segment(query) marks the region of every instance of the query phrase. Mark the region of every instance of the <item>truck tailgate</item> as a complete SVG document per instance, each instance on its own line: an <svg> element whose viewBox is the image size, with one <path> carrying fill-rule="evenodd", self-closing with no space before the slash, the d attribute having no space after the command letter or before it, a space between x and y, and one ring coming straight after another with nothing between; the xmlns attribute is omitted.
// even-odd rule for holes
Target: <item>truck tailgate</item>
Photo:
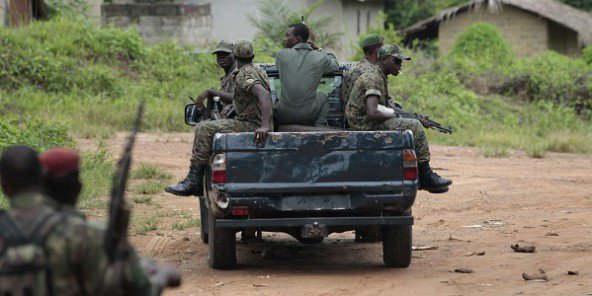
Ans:
<svg viewBox="0 0 592 296"><path fill-rule="evenodd" d="M253 133L239 133L217 134L214 139L214 153L226 153L226 192L231 194L288 193L333 193L359 191L372 192L401 192L403 185L403 172L402 149L413 149L413 135L407 131L356 132L352 131L333 131L329 132L292 132L270 133L267 137L264 145L258 147L253 144Z"/></svg>

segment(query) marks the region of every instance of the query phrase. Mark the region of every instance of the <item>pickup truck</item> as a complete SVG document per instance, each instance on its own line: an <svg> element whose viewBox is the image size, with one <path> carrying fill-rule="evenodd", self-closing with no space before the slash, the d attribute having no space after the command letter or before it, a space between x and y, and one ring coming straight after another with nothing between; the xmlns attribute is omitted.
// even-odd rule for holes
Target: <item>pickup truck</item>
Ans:
<svg viewBox="0 0 592 296"><path fill-rule="evenodd" d="M234 133L216 134L213 140L213 153L209 168L204 175L204 193L200 200L200 210L202 223L201 238L209 247L208 264L215 269L233 268L237 263L236 252L236 233L246 229L259 231L287 233L302 243L319 243L330 234L351 231L362 231L370 227L379 228L383 247L383 260L387 267L407 268L411 262L413 217L410 212L418 190L417 158L414 151L413 136L410 131L347 131L343 111L338 98L341 86L341 78L348 65L342 65L338 71L324 76L318 90L327 94L330 102L329 128L320 128L290 125L276 127L276 131L269 133L263 145L256 146L253 141L253 133ZM280 86L278 69L272 65L259 65L268 73L273 100L277 100ZM194 103L185 107L185 122L193 126L206 114L213 110L198 110Z"/></svg>

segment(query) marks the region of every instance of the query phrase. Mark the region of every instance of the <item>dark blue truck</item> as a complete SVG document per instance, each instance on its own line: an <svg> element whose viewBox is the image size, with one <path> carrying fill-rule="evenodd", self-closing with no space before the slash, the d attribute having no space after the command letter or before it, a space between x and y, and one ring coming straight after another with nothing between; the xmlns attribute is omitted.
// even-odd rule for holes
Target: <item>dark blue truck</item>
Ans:
<svg viewBox="0 0 592 296"><path fill-rule="evenodd" d="M409 266L411 259L413 218L410 212L418 189L417 166L412 133L408 131L379 131L375 132L349 131L345 128L343 110L338 98L341 85L341 76L348 65L344 65L337 72L324 76L318 89L329 96L331 109L328 128L320 128L290 125L277 127L275 132L269 133L264 144L259 146L254 145L252 133L215 134L210 168L204 176L204 195L200 200L202 227L202 240L209 245L208 264L215 269L231 268L236 265L236 233L245 229L286 233L303 243L319 243L331 233L350 231L363 231L370 227L379 228L383 246L384 262L386 266L403 268ZM267 72L272 88L272 100L280 88L277 69L272 65L260 65ZM186 105L186 123L193 125L198 121L196 105Z"/></svg>

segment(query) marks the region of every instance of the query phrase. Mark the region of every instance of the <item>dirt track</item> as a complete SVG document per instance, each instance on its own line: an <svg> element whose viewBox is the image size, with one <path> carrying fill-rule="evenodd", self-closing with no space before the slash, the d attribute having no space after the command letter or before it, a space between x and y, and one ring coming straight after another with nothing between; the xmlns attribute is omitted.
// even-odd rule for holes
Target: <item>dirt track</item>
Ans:
<svg viewBox="0 0 592 296"><path fill-rule="evenodd" d="M237 245L237 256L240 266L234 271L215 271L206 266L207 247L199 238L199 227L177 232L167 229L148 232L146 236L133 236L132 240L141 254L153 256L159 261L177 264L185 275L182 288L169 291L166 295L492 295L591 295L592 289L592 156L550 153L543 159L532 159L517 151L506 158L483 158L478 149L434 146L432 164L438 173L455 181L449 193L438 195L419 192L413 211L415 218L413 245L436 246L437 250L415 251L410 268L404 269L383 268L381 243L359 244L354 242L352 233L332 235L321 244L304 246L287 236L264 233L264 242ZM174 173L174 183L186 175L192 139L192 134L142 134L138 140L135 152L136 162L152 163ZM176 197L162 192L153 199L165 209L186 209L195 217L200 216L197 199ZM535 273L542 267L550 278L548 282L524 281L522 273ZM509 246L516 243L536 245L536 253L515 253ZM141 205L134 208L134 215L140 215L152 209ZM468 274L454 273L455 268L469 268L475 272ZM123 141L119 138L109 142L118 149ZM577 270L580 275L567 275L567 270ZM92 142L81 140L84 147ZM486 252L482 257L471 253Z"/></svg>

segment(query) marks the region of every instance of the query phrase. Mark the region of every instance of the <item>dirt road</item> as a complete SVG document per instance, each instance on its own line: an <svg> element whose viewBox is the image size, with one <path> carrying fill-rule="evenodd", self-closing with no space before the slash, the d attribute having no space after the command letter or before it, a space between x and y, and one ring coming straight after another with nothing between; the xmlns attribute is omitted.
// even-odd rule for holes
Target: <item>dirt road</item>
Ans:
<svg viewBox="0 0 592 296"><path fill-rule="evenodd" d="M592 156L549 153L544 159L532 159L518 151L505 158L483 158L476 148L434 146L432 165L438 173L455 181L449 193L438 195L419 192L413 211L415 218L413 244L419 246L434 246L437 250L414 251L411 267L404 269L383 268L381 243L359 244L354 242L352 233L332 235L321 244L304 246L287 236L264 233L264 242L237 245L237 256L240 266L234 271L215 271L206 266L207 246L199 240L199 226L177 231L165 226L144 235L135 235L131 239L142 254L155 257L159 261L177 264L185 275L182 288L169 291L166 295L495 295L591 295L592 289ZM186 175L192 139L192 134L141 134L135 152L135 161L154 164L174 174L173 183ZM162 192L153 196L157 209L190 213L192 217L200 216L197 199L176 197ZM522 273L536 273L543 268L550 281L524 281ZM536 253L516 253L509 246L515 244L536 246ZM139 205L134 208L134 215L141 216L154 211L154 207ZM457 268L470 268L474 273L454 273ZM123 141L119 138L109 142L114 148L119 147ZM83 146L92 146L92 141L80 140ZM568 275L567 270L578 271L579 275ZM174 224L173 215L163 221Z"/></svg>

